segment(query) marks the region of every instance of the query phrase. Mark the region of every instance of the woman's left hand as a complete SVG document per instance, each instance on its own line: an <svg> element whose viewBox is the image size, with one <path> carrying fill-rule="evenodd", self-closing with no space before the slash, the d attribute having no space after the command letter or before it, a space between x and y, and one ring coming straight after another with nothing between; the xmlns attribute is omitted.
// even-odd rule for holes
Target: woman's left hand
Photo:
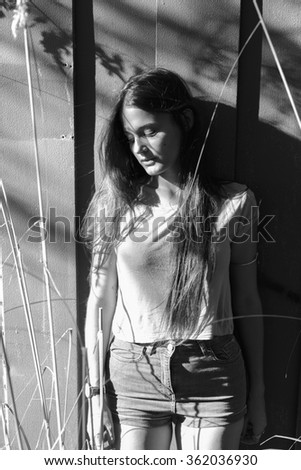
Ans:
<svg viewBox="0 0 301 470"><path fill-rule="evenodd" d="M265 430L267 423L265 407L264 391L254 391L250 390L247 406L247 413L243 430L241 442L248 445L253 445L258 444Z"/></svg>

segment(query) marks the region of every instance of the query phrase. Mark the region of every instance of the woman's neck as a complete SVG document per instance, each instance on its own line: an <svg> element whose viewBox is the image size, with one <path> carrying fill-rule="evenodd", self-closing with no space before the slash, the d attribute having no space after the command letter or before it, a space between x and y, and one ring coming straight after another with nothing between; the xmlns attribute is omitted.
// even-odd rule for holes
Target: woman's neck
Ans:
<svg viewBox="0 0 301 470"><path fill-rule="evenodd" d="M180 185L178 181L170 181L159 175L160 176L152 177L148 185L154 189L161 203L166 204L171 204L173 205L178 203L181 191Z"/></svg>

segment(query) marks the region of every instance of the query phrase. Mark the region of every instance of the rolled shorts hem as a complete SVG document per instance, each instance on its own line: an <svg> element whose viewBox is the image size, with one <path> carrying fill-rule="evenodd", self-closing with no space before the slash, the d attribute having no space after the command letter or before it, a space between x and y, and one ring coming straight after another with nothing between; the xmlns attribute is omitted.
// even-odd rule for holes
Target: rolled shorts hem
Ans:
<svg viewBox="0 0 301 470"><path fill-rule="evenodd" d="M233 413L226 416L212 417L196 417L190 418L186 416L178 415L171 415L156 417L155 416L146 418L138 417L126 416L112 412L112 416L114 423L118 424L131 426L139 428L148 429L172 424L186 426L184 427L197 428L222 427L235 423L244 417L247 411L246 405L242 410L237 413Z"/></svg>
<svg viewBox="0 0 301 470"><path fill-rule="evenodd" d="M226 426L238 421L244 417L246 413L246 406L240 412L231 414L227 416L222 417L207 417L193 418L185 417L182 423L183 426L195 428L202 428ZM181 418L180 421L181 423Z"/></svg>

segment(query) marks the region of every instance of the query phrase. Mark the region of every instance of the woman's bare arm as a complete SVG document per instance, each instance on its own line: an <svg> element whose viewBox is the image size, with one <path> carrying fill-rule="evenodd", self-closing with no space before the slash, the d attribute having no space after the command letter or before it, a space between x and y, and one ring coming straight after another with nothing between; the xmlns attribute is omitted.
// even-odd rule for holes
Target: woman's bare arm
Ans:
<svg viewBox="0 0 301 470"><path fill-rule="evenodd" d="M92 271L90 292L87 304L87 308L85 330L85 342L87 350L89 374L89 382L91 386L100 387L101 384L100 375L104 373L105 359L111 333L111 327L116 305L117 289L118 284L117 280L116 259L114 251L107 260L103 267ZM107 405L105 393L101 389L99 394L94 395L89 402L88 434L90 435L91 445L94 449L101 449L107 445L112 446L114 442L114 429L110 411ZM100 323L100 307L101 311L103 342L103 364L100 364L99 359L98 335Z"/></svg>
<svg viewBox="0 0 301 470"><path fill-rule="evenodd" d="M264 400L264 382L263 359L263 325L262 308L257 286L257 265L256 261L257 249L257 245L250 239L242 244L236 243L232 243L232 250L230 272L233 314L235 319L235 327L242 349L246 365L248 380L248 411L247 420L252 424L254 435L259 435L264 431L266 424L266 418Z"/></svg>
<svg viewBox="0 0 301 470"><path fill-rule="evenodd" d="M102 268L92 270L90 293L88 298L86 315L85 330L85 342L87 350L90 382L92 386L99 386L100 381L100 365L104 371L104 362L101 366L99 363L98 339L100 307L101 307L103 339L103 355L104 361L110 337L112 322L115 310L118 284L117 279L116 260L116 256L113 251Z"/></svg>

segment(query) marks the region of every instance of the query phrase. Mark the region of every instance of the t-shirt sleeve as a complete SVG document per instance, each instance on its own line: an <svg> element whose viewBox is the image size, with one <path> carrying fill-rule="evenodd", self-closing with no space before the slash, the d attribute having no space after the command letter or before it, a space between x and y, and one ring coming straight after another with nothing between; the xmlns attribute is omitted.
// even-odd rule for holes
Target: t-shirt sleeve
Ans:
<svg viewBox="0 0 301 470"><path fill-rule="evenodd" d="M257 227L259 216L259 210L256 199L253 192L249 188L240 195L235 197L240 197L240 202L234 215L232 219L233 241L237 243L241 243L245 242L248 238L257 232Z"/></svg>

